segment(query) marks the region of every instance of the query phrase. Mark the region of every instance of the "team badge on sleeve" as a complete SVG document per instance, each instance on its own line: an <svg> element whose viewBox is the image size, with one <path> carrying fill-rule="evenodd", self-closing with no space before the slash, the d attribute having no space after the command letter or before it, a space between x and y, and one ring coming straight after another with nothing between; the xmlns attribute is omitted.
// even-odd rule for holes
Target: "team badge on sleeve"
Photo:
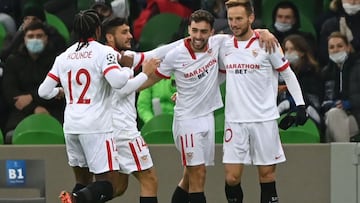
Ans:
<svg viewBox="0 0 360 203"><path fill-rule="evenodd" d="M112 53L108 53L110 54L107 54L106 58L108 62L108 65L112 64L116 64L116 56Z"/></svg>

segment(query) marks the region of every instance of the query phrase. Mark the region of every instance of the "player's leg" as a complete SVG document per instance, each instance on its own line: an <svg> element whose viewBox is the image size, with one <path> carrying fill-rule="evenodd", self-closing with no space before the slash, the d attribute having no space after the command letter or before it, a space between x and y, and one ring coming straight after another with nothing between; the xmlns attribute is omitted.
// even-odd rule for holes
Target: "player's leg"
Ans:
<svg viewBox="0 0 360 203"><path fill-rule="evenodd" d="M189 201L189 178L187 172L186 167L184 167L183 176L176 188L174 192L173 193L171 203L188 203Z"/></svg>
<svg viewBox="0 0 360 203"><path fill-rule="evenodd" d="M115 197L120 196L127 190L128 184L129 175L127 174L122 173L120 172L118 177L117 178L117 182L113 182L115 189L113 196Z"/></svg>
<svg viewBox="0 0 360 203"><path fill-rule="evenodd" d="M95 173L95 181L84 188L72 194L76 199L75 203L90 202L105 202L112 199L117 192L118 181L120 180L118 156L116 149L116 146L114 146L114 138L112 133L104 133L100 134L95 134L79 135L79 139L86 158L87 164L89 168L89 171Z"/></svg>
<svg viewBox="0 0 360 203"><path fill-rule="evenodd" d="M76 185L73 188L71 193L64 191L61 192L59 198L60 198L62 202L67 203L72 201L72 194L84 188L93 182L93 173L90 172L88 167L87 166L85 154L83 152L81 148L81 144L79 139L79 135L75 134L65 134L66 146L67 153L69 161L69 165L72 166L73 173L74 173Z"/></svg>
<svg viewBox="0 0 360 203"><path fill-rule="evenodd" d="M249 133L246 124L225 122L224 138L223 145L223 160L225 172L225 192L228 203L243 203L243 192L241 186L241 179L243 171L244 164L250 164L251 162L249 140Z"/></svg>
<svg viewBox="0 0 360 203"><path fill-rule="evenodd" d="M173 195L172 202L175 203L192 202L201 203L205 203L206 201L204 190L206 174L206 165L214 165L214 149L215 145L214 132L214 118L212 114L209 115L193 119L185 120L178 120L174 119L174 140L177 148L181 155L182 162L185 169L182 181L180 182ZM188 192L188 201L187 196L186 192Z"/></svg>
<svg viewBox="0 0 360 203"><path fill-rule="evenodd" d="M158 202L157 197L157 191L158 185L156 173L154 168L152 166L151 168L138 172L134 172L133 174L138 180L140 184L140 203L156 203Z"/></svg>
<svg viewBox="0 0 360 203"><path fill-rule="evenodd" d="M278 129L278 125L276 120L270 120L272 121L261 122L249 124L249 130L251 134L251 142L250 146L252 154L252 160L254 164L258 166L258 172L261 189L261 203L278 203L278 198L276 189L275 185L275 174L276 164L286 161L285 155L281 143Z"/></svg>
<svg viewBox="0 0 360 203"><path fill-rule="evenodd" d="M242 203L243 201L243 192L241 186L241 178L243 171L243 164L224 164L225 174L225 192L228 203Z"/></svg>
<svg viewBox="0 0 360 203"><path fill-rule="evenodd" d="M275 171L276 167L275 165L272 165L268 166L258 166L259 179L260 183L261 191L261 203L278 203L278 199L275 182Z"/></svg>
<svg viewBox="0 0 360 203"><path fill-rule="evenodd" d="M206 175L206 168L205 164L200 164L202 165L192 166L187 166L186 169L188 171L189 183L189 197L190 203L206 203L206 200L204 192Z"/></svg>
<svg viewBox="0 0 360 203"><path fill-rule="evenodd" d="M73 172L74 170L76 184L73 189L72 192L73 193L78 191L85 187L93 182L94 177L93 173L90 172L88 167L83 168L79 167L73 167Z"/></svg>

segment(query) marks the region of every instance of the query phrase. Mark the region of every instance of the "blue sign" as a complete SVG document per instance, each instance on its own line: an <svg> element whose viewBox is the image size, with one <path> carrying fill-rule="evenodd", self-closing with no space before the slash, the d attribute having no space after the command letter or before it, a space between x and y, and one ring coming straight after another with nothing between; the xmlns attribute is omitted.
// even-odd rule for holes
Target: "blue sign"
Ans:
<svg viewBox="0 0 360 203"><path fill-rule="evenodd" d="M8 186L12 186L23 185L25 184L26 176L26 164L25 160L6 160L6 166L7 182L6 182Z"/></svg>

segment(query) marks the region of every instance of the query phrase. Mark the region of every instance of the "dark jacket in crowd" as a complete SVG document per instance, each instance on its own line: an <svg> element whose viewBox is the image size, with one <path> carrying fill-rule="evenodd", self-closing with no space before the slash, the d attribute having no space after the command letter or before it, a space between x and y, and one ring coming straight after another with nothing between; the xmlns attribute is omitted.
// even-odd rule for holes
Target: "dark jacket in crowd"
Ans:
<svg viewBox="0 0 360 203"><path fill-rule="evenodd" d="M40 56L35 60L30 57L25 46L23 44L20 49L20 50L10 55L6 62L3 78L3 90L4 96L9 105L10 111L8 121L6 125L6 131L13 130L20 121L29 115L33 114L34 110L37 106L41 106L45 108L56 118L61 122L63 121L64 100L58 100L54 99L50 100L45 100L40 98L37 92L39 86L44 79L51 68L57 54L56 52L52 50L47 46ZM26 94L31 94L33 99L31 103L21 111L16 108L14 97Z"/></svg>
<svg viewBox="0 0 360 203"><path fill-rule="evenodd" d="M299 11L295 4L291 3L293 2L286 1L278 4L277 4L273 10L272 17L272 27L274 36L278 39L278 41L282 43L286 37L292 34L296 34L300 35L305 38L305 39L308 43L312 49L314 55L315 53L316 55L316 39L314 35L312 33L300 31L301 23ZM290 7L294 11L294 15L297 20L297 21L289 31L283 32L278 31L274 25L276 21L276 14L279 7L284 6L282 5L286 5Z"/></svg>
<svg viewBox="0 0 360 203"><path fill-rule="evenodd" d="M345 13L342 8L340 12L340 14L333 17L325 21L321 29L319 39L319 61L321 64L325 64L329 61L328 54L328 38L332 32L339 31L340 31L340 18L345 16L345 20L347 25L352 32L353 37L354 37L352 41L350 42L352 46L356 52L360 52L360 11L356 14L351 16Z"/></svg>
<svg viewBox="0 0 360 203"><path fill-rule="evenodd" d="M348 58L345 62L342 69L338 68L336 64L330 60L327 66L325 66L322 72L322 75L324 83L324 101L331 101L342 100L349 101L350 104L349 113L352 113L356 118L359 124L360 112L360 60L358 56L354 54L350 54ZM322 111L326 112L329 107L322 107L327 108ZM343 82L340 84L341 80Z"/></svg>

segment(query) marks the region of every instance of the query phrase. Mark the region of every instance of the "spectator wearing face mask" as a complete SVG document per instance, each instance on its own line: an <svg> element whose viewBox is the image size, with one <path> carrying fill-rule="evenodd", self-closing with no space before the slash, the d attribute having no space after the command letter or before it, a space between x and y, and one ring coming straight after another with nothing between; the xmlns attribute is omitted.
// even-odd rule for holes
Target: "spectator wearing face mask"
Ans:
<svg viewBox="0 0 360 203"><path fill-rule="evenodd" d="M46 27L48 34L49 41L48 39L49 46L52 46L54 51L58 53L62 52L66 48L66 44L65 40L59 33L55 28L47 24L46 23L46 17L44 9L40 6L36 5L31 5L24 8L22 14L23 20L21 25L15 34L11 35L8 34L7 38L4 42L4 44L0 51L0 59L4 62L7 60L8 56L18 50L23 42L24 35L24 31L28 25L34 22L39 22L43 23Z"/></svg>
<svg viewBox="0 0 360 203"><path fill-rule="evenodd" d="M274 32L273 33L275 36L279 41L279 42L283 42L286 37L292 34L296 34L300 35L304 37L314 53L315 53L316 47L315 49L316 42L315 37L311 33L305 32L299 30L301 24L299 11L295 4L289 1L281 1L274 7L272 16L273 24L272 24Z"/></svg>
<svg viewBox="0 0 360 203"><path fill-rule="evenodd" d="M348 40L354 51L359 52L360 50L360 28L359 24L360 20L360 0L338 0L334 3L336 3L339 14L325 21L322 27L320 32L319 43L319 52L320 50L319 60L322 65L326 65L329 59L328 54L328 38L332 32L339 31L346 36Z"/></svg>
<svg viewBox="0 0 360 203"><path fill-rule="evenodd" d="M358 126L360 119L360 59L356 54L352 52L352 49L347 37L339 32L333 32L328 39L328 45L329 61L322 71L322 75L324 83L324 99L322 105L322 110L325 115L326 133L326 137L328 141L341 142L348 142L351 136L358 134L359 130Z"/></svg>
<svg viewBox="0 0 360 203"><path fill-rule="evenodd" d="M300 85L305 102L307 106L307 112L312 119L321 127L322 123L322 119L320 115L320 108L322 96L322 85L319 65L314 56L310 47L305 39L300 35L294 34L286 37L282 44L284 51L285 57L290 63L292 69L296 75ZM283 89L283 92L279 92L278 100L279 104L278 106L280 114L286 111L292 110L296 107L294 101L289 93L286 89ZM281 77L280 79L280 84L282 84Z"/></svg>
<svg viewBox="0 0 360 203"><path fill-rule="evenodd" d="M59 99L45 100L40 98L37 92L39 86L51 68L54 61L58 53L48 44L48 33L43 23L37 22L33 22L24 28L24 38L19 50L10 55L5 64L3 78L3 90L4 96L9 106L9 116L7 121L5 130L6 132L6 143L10 143L11 141L12 132L20 121L31 114L43 113L50 114L56 118L62 123L63 117L64 99L58 100Z"/></svg>

